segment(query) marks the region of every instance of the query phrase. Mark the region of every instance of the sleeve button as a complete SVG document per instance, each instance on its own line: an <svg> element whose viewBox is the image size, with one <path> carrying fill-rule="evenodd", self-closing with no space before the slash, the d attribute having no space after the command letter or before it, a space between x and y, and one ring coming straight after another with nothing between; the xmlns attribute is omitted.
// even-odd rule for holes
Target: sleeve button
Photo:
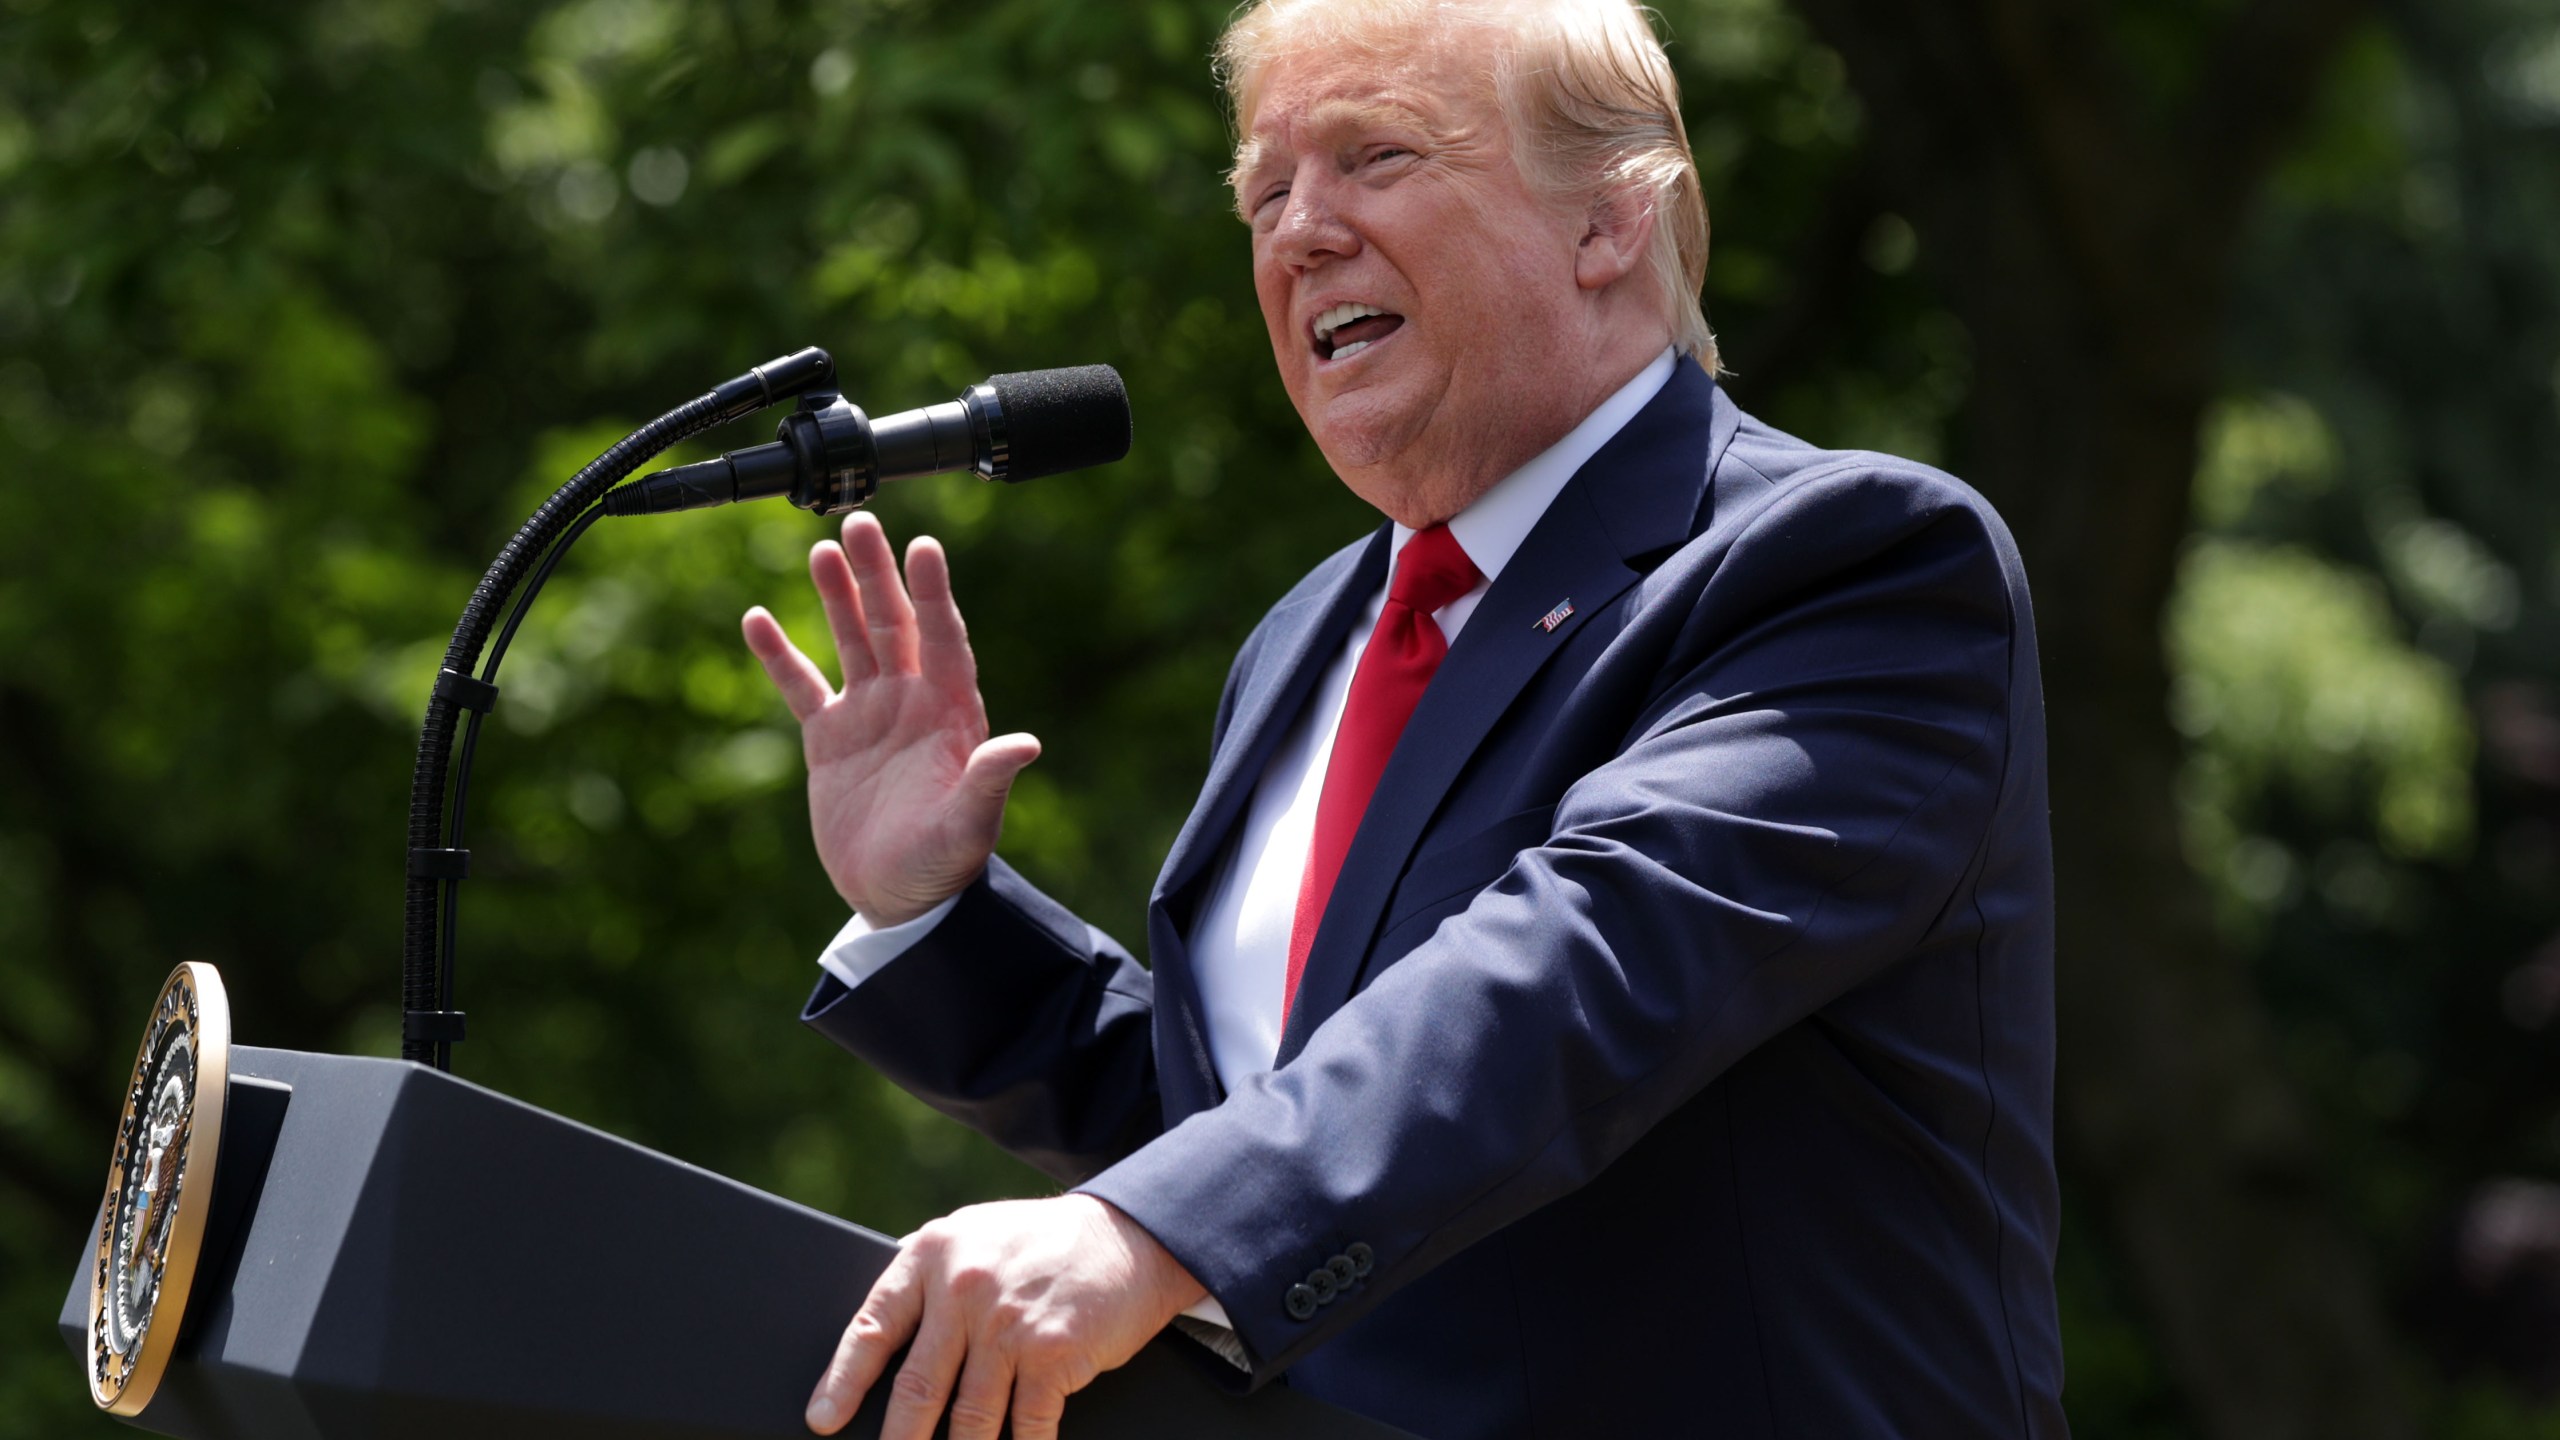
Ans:
<svg viewBox="0 0 2560 1440"><path fill-rule="evenodd" d="M1329 1304L1338 1294L1340 1286L1333 1273L1328 1269L1321 1267L1310 1272L1305 1283L1315 1297L1318 1304Z"/></svg>
<svg viewBox="0 0 2560 1440"><path fill-rule="evenodd" d="M1374 1269L1374 1253L1372 1247L1364 1242L1356 1242L1347 1247L1344 1255L1353 1265L1355 1278L1366 1278Z"/></svg>
<svg viewBox="0 0 2560 1440"><path fill-rule="evenodd" d="M1338 1289L1348 1289L1358 1277L1359 1271L1356 1263L1347 1254L1335 1256L1327 1262L1325 1270L1335 1281Z"/></svg>
<svg viewBox="0 0 2560 1440"><path fill-rule="evenodd" d="M1285 1309L1292 1319L1303 1321L1312 1318L1321 1303L1314 1289L1305 1284L1292 1285L1285 1295Z"/></svg>

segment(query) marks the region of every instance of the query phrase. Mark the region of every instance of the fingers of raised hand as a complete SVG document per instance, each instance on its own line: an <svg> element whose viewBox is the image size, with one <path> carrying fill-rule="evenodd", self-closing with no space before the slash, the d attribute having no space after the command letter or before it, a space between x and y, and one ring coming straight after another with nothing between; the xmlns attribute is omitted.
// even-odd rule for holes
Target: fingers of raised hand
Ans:
<svg viewBox="0 0 2560 1440"><path fill-rule="evenodd" d="M811 577L825 613L847 687L876 674L879 668L873 653L863 602L844 548L833 541L823 541L812 547L810 558Z"/></svg>
<svg viewBox="0 0 2560 1440"><path fill-rule="evenodd" d="M742 630L747 644L797 720L805 722L827 702L834 692L822 672L791 642L777 620L761 606L751 608L742 619Z"/></svg>
<svg viewBox="0 0 2560 1440"><path fill-rule="evenodd" d="M909 543L906 560L906 577L917 620L920 664L928 674L961 682L974 682L974 659L968 643L966 629L951 586L947 557L937 540L922 535Z"/></svg>
<svg viewBox="0 0 2560 1440"><path fill-rule="evenodd" d="M1025 733L1013 733L991 738L975 747L965 763L961 785L964 825L971 833L993 836L1000 827L1010 786L1022 770L1039 757L1041 746L1036 737Z"/></svg>
<svg viewBox="0 0 2560 1440"><path fill-rule="evenodd" d="M882 671L913 675L919 666L916 616L880 522L866 512L857 512L847 519L843 532L843 549L859 592L872 657Z"/></svg>
<svg viewBox="0 0 2560 1440"><path fill-rule="evenodd" d="M812 1394L805 1415L810 1430L831 1436L852 1418L894 1354L917 1329L923 1300L911 1249L904 1248L877 1281L849 1323L828 1366Z"/></svg>

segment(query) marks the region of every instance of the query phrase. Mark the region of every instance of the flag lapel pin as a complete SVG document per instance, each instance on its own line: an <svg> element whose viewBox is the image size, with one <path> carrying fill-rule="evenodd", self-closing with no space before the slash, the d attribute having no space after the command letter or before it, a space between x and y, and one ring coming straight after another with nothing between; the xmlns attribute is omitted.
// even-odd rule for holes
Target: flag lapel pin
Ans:
<svg viewBox="0 0 2560 1440"><path fill-rule="evenodd" d="M1551 634L1567 619L1574 614L1574 607L1569 598L1560 602L1537 621L1536 625L1542 632Z"/></svg>

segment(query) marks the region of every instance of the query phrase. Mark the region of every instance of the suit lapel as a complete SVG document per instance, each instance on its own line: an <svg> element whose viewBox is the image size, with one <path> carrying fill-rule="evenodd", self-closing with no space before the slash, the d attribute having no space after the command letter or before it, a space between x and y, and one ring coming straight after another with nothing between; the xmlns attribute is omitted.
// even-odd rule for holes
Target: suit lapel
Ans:
<svg viewBox="0 0 2560 1440"><path fill-rule="evenodd" d="M1565 485L1471 615L1405 729L1352 842L1315 938L1276 1060L1284 1064L1303 1047L1312 1030L1344 1002L1357 984L1383 911L1425 825L1493 727L1543 666L1580 628L1618 599L1660 555L1689 538L1708 474L1736 425L1733 409L1701 369L1684 359L1663 389Z"/></svg>
<svg viewBox="0 0 2560 1440"><path fill-rule="evenodd" d="M1153 898L1162 905L1198 881L1232 831L1271 756L1384 580L1389 530L1383 525L1365 546L1351 552L1340 573L1271 615L1264 649L1247 676L1201 794L1168 855ZM1178 916L1187 928L1189 914Z"/></svg>
<svg viewBox="0 0 2560 1440"><path fill-rule="evenodd" d="M1309 697L1384 580L1388 530L1382 526L1367 544L1346 550L1327 563L1336 570L1272 612L1211 761L1210 774L1167 858L1149 903L1150 960L1155 979L1160 1073L1168 1124L1224 1098L1205 1028L1206 1018L1187 949L1202 881L1239 822L1274 751L1309 702Z"/></svg>

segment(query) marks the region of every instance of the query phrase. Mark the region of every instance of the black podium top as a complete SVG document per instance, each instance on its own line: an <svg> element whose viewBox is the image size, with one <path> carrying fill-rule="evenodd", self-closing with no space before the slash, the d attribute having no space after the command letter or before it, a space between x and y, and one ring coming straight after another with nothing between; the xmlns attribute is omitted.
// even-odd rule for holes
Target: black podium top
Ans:
<svg viewBox="0 0 2560 1440"><path fill-rule="evenodd" d="M706 1440L807 1435L801 1410L847 1319L895 1250L890 1239L414 1063L235 1046L230 1114L196 1289L167 1378L135 1424L190 1440ZM1170 1334L1069 1401L1063 1436L1088 1440L1290 1440L1294 1437L1391 1440L1404 1433L1275 1387L1244 1397L1221 1388L1208 1368L1223 1363ZM90 1279L84 1263L67 1296L61 1323L75 1350L84 1350ZM885 1385L843 1434L876 1435Z"/></svg>

